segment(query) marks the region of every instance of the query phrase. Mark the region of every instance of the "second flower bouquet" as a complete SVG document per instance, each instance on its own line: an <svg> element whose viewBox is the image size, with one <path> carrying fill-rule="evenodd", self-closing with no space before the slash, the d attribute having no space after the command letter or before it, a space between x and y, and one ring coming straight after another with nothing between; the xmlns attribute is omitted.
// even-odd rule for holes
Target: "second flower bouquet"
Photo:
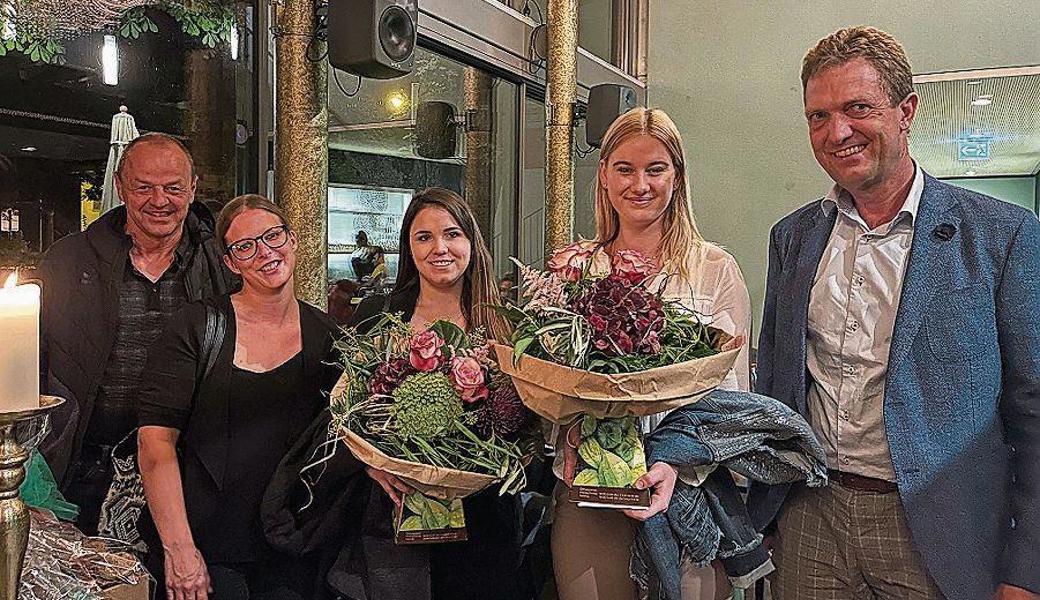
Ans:
<svg viewBox="0 0 1040 600"><path fill-rule="evenodd" d="M332 406L341 439L357 458L372 467L393 474L418 491L408 496L394 519L397 543L433 543L467 539L461 499L497 483L501 493L517 492L525 485L522 434L531 420L508 376L503 375L490 355L489 344L480 331L470 335L453 324L439 320L426 331L416 332L396 315L384 315L367 334L349 330L337 344L345 371L332 392Z"/></svg>
<svg viewBox="0 0 1040 600"><path fill-rule="evenodd" d="M578 458L570 499L586 506L648 507L650 494L632 485L646 470L638 417L664 412L692 403L716 388L725 378L739 354L740 341L703 323L697 314L677 302L664 299L667 277L654 275L654 262L637 252L621 250L611 258L591 242L578 242L555 253L544 272L517 263L523 277L522 304L498 309L515 327L510 346L494 346L502 369L511 376L522 399L531 410L557 424L568 426L565 440L575 448Z"/></svg>

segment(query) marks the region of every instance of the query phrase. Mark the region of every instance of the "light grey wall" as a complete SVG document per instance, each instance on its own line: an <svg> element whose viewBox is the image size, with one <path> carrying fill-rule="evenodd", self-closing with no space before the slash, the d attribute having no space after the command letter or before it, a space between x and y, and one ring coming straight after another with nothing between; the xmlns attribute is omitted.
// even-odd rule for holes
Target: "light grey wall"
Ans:
<svg viewBox="0 0 1040 600"><path fill-rule="evenodd" d="M1040 21L1040 3L1035 0L917 0L876 0L857 4L840 0L729 0L653 0L650 7L649 86L651 106L663 108L673 117L683 134L689 161L695 213L704 235L728 248L736 256L750 288L757 331L765 282L767 236L771 225L785 214L826 192L830 182L811 154L802 110L799 68L804 52L820 38L843 26L870 24L888 31L905 45L915 73L1040 63L1040 38L1035 25Z"/></svg>
<svg viewBox="0 0 1040 600"><path fill-rule="evenodd" d="M1003 177L1001 178L956 178L944 180L945 182L995 197L1001 200L1024 207L1031 211L1036 213L1036 177Z"/></svg>

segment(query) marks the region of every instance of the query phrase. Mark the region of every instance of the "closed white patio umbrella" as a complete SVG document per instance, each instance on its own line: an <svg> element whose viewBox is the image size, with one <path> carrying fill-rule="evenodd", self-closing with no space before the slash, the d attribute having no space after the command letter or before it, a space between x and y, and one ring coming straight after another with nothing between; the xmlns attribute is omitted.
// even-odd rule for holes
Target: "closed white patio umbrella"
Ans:
<svg viewBox="0 0 1040 600"><path fill-rule="evenodd" d="M127 144L139 136L134 119L129 113L126 106L119 106L119 113L113 115L110 142L110 150L103 183L101 201L101 214L121 204L114 184L115 172Z"/></svg>

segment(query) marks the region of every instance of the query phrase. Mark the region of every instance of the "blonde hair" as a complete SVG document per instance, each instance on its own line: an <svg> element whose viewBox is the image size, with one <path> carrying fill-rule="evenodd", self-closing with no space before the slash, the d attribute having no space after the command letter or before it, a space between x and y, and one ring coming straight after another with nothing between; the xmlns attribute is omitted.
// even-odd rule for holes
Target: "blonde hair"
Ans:
<svg viewBox="0 0 1040 600"><path fill-rule="evenodd" d="M901 44L886 32L867 26L840 29L817 42L807 53L802 62L801 79L804 93L809 79L821 71L844 64L858 58L865 59L877 72L893 107L898 104L914 91L912 72L907 56Z"/></svg>
<svg viewBox="0 0 1040 600"><path fill-rule="evenodd" d="M664 231L658 247L663 271L677 273L684 278L690 277L689 257L705 243L697 227L691 211L689 196L689 184L686 172L686 162L681 136L675 124L665 112L659 109L635 108L618 117L611 125L604 136L600 152L601 166L606 164L610 156L620 145L637 136L648 135L662 143L668 152L676 173L676 185L664 217ZM602 246L608 245L616 239L620 232L620 217L610 202L608 192L597 177L595 200L596 241Z"/></svg>

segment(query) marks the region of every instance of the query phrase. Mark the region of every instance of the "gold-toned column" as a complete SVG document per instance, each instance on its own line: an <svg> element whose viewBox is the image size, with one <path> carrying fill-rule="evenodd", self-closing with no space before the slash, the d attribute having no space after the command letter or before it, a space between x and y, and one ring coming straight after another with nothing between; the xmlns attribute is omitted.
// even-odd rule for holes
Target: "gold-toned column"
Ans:
<svg viewBox="0 0 1040 600"><path fill-rule="evenodd" d="M299 298L321 308L327 305L327 218L328 150L327 62L311 60L325 53L325 43L312 42L316 23L313 2L305 0L284 0L276 4L276 68L275 193L277 201L287 214L290 226L297 232L299 243L295 273L296 294Z"/></svg>
<svg viewBox="0 0 1040 600"><path fill-rule="evenodd" d="M578 29L576 0L549 0L547 8L548 18L548 43L546 107L545 242L546 256L571 242L573 227L573 168L572 153L574 108L576 100L576 60Z"/></svg>
<svg viewBox="0 0 1040 600"><path fill-rule="evenodd" d="M490 243L494 236L493 225L493 209L494 205L493 190L493 153L494 149L493 134L493 79L491 75L474 67L467 67L464 76L464 84L466 119L466 152L465 197L473 212L485 240Z"/></svg>

